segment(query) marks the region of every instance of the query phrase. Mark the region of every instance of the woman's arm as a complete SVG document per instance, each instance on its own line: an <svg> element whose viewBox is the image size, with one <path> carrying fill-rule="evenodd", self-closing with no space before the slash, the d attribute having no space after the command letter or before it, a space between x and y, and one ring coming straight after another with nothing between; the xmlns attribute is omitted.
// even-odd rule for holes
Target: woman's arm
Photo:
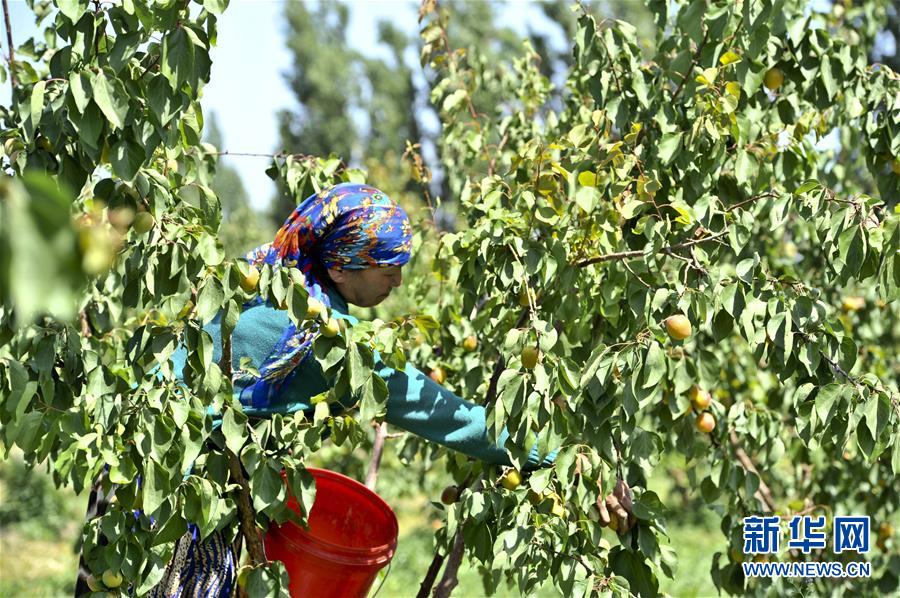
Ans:
<svg viewBox="0 0 900 598"><path fill-rule="evenodd" d="M486 425L485 407L466 401L435 382L410 364L402 371L385 366L381 361L376 360L376 371L387 383L389 393L386 418L388 422L428 440L486 462L510 465L509 457L502 446L509 434L505 430L499 439L499 446L490 441ZM539 467L537 445L531 451L526 468ZM544 466L551 464L555 455L555 451L540 464Z"/></svg>

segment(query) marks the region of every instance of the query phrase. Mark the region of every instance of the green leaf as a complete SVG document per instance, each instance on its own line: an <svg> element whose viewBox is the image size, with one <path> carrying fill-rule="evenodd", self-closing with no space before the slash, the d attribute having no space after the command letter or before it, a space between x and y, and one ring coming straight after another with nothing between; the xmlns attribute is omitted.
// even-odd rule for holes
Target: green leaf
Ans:
<svg viewBox="0 0 900 598"><path fill-rule="evenodd" d="M873 393L867 400L863 409L863 417L872 435L873 439L877 440L889 422L891 409L890 400L884 395L877 393Z"/></svg>
<svg viewBox="0 0 900 598"><path fill-rule="evenodd" d="M269 466L261 466L256 468L251 478L251 492L254 509L258 512L263 511L273 505L282 501L286 493L285 488L280 475Z"/></svg>
<svg viewBox="0 0 900 598"><path fill-rule="evenodd" d="M830 414L835 404L842 395L842 386L834 383L821 388L818 393L815 400L815 409L820 421L828 424Z"/></svg>
<svg viewBox="0 0 900 598"><path fill-rule="evenodd" d="M721 55L719 59L720 64L724 66L731 64L736 63L741 61L741 57L734 52L730 50Z"/></svg>
<svg viewBox="0 0 900 598"><path fill-rule="evenodd" d="M219 239L203 231L198 244L198 250L201 257L208 266L215 266L221 264L224 258L224 250Z"/></svg>
<svg viewBox="0 0 900 598"><path fill-rule="evenodd" d="M659 157L662 162L669 165L681 147L682 138L683 134L680 132L662 135L658 148Z"/></svg>
<svg viewBox="0 0 900 598"><path fill-rule="evenodd" d="M246 438L246 425L247 419L245 415L231 408L225 410L222 420L222 430L227 448L236 455L239 455Z"/></svg>
<svg viewBox="0 0 900 598"><path fill-rule="evenodd" d="M458 89L447 96L442 103L442 109L446 112L451 112L467 99L467 92L463 89Z"/></svg>
<svg viewBox="0 0 900 598"><path fill-rule="evenodd" d="M600 197L599 191L594 186L583 186L578 189L575 194L575 203L586 213L590 213L595 208Z"/></svg>
<svg viewBox="0 0 900 598"><path fill-rule="evenodd" d="M44 97L45 93L46 81L43 80L36 82L33 88L30 100L30 115L32 127L37 127L42 117Z"/></svg>
<svg viewBox="0 0 900 598"><path fill-rule="evenodd" d="M227 8L230 0L203 0L203 6L211 13L215 15L221 15Z"/></svg>
<svg viewBox="0 0 900 598"><path fill-rule="evenodd" d="M166 492L165 486L166 478L165 471L162 466L155 462L151 461L145 462L144 475L142 479L143 487L143 510L148 515L153 515L165 500Z"/></svg>
<svg viewBox="0 0 900 598"><path fill-rule="evenodd" d="M642 388L651 388L657 385L666 373L666 363L664 353L658 343L651 343L643 368L645 381Z"/></svg>
<svg viewBox="0 0 900 598"><path fill-rule="evenodd" d="M81 16L87 11L88 5L88 0L57 0L56 3L61 13L74 23L80 20Z"/></svg>
<svg viewBox="0 0 900 598"><path fill-rule="evenodd" d="M195 46L183 27L179 27L164 36L162 47L162 54L161 73L169 83L173 90L178 90L182 84L193 79L194 75L195 51Z"/></svg>
<svg viewBox="0 0 900 598"><path fill-rule="evenodd" d="M125 89L121 81L115 78L108 79L104 70L93 74L91 81L91 87L93 99L113 127L120 129L124 127L129 107L128 100L130 96Z"/></svg>
<svg viewBox="0 0 900 598"><path fill-rule="evenodd" d="M121 178L128 181L133 180L144 161L146 156L144 148L129 139L122 139L110 148L110 163L115 173Z"/></svg>
<svg viewBox="0 0 900 598"><path fill-rule="evenodd" d="M797 188L793 193L795 195L800 195L821 188L820 183L816 180L811 179L806 181Z"/></svg>
<svg viewBox="0 0 900 598"><path fill-rule="evenodd" d="M197 305L197 317L201 322L206 323L212 319L224 305L224 292L221 285L221 281L214 277L208 277L203 284L198 296Z"/></svg>
<svg viewBox="0 0 900 598"><path fill-rule="evenodd" d="M833 74L830 60L827 54L822 55L819 70L823 84L830 100L836 95L838 87Z"/></svg>
<svg viewBox="0 0 900 598"><path fill-rule="evenodd" d="M736 179L739 184L744 184L748 185L752 183L753 179L755 178L757 166L755 158L748 152L743 150L739 150L737 156L734 169Z"/></svg>
<svg viewBox="0 0 900 598"><path fill-rule="evenodd" d="M69 92L72 97L77 109L80 113L84 113L91 99L90 90L91 81L89 73L72 71L69 75Z"/></svg>

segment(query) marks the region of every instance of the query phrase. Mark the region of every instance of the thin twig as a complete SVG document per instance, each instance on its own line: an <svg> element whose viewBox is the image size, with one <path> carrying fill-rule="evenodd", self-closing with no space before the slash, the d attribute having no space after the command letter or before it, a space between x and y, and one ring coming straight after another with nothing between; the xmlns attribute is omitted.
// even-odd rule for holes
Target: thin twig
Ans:
<svg viewBox="0 0 900 598"><path fill-rule="evenodd" d="M756 201L763 198L776 197L778 196L772 190L749 198L745 200L733 205L726 208L725 212L730 212L745 205Z"/></svg>
<svg viewBox="0 0 900 598"><path fill-rule="evenodd" d="M621 260L637 258L644 256L644 250L635 250L608 254L597 256L580 261L574 264L575 267L584 267L593 264L606 261ZM707 237L661 248L658 253L664 253L697 245L706 242L714 240L727 235L729 231L727 229Z"/></svg>
<svg viewBox="0 0 900 598"><path fill-rule="evenodd" d="M691 75L694 67L695 67L705 45L707 41L709 32L707 29L701 42L697 48L692 59L691 65L688 68L687 73L674 91L670 102L674 103L674 101L681 92L687 80Z"/></svg>

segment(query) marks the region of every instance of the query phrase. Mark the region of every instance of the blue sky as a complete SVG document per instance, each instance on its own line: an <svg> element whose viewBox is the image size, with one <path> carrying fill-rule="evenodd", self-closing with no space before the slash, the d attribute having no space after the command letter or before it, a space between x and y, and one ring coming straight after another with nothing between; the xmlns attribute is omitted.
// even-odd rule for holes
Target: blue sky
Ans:
<svg viewBox="0 0 900 598"><path fill-rule="evenodd" d="M211 52L213 63L210 83L204 88L201 102L207 119L214 112L223 136L223 150L248 153L274 153L278 142L277 114L281 109L297 107L283 76L291 67L291 57L286 48L286 28L283 21L285 0L232 0L218 24L218 44ZM373 28L378 20L389 20L410 32L417 31L418 0L347 0L351 14L350 31L363 31ZM265 209L274 193L274 185L264 172L269 162L267 158L235 156L222 158L237 169L242 178L253 206L258 209ZM498 5L501 17L509 25L524 35L528 26L541 31L545 24L537 7L525 0L513 0ZM32 14L23 0L9 0L14 45L18 45L36 33ZM9 104L9 88L8 84L0 86L0 103ZM368 36L350 36L350 41L368 39ZM3 44L5 53L5 30Z"/></svg>

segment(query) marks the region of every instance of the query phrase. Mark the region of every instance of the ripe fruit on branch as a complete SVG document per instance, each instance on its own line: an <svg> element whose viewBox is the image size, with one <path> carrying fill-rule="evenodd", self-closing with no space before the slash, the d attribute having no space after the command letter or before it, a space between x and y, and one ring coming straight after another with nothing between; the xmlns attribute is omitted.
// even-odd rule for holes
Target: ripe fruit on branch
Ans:
<svg viewBox="0 0 900 598"><path fill-rule="evenodd" d="M446 374L443 368L438 365L429 372L429 377L435 382L439 384L443 384L446 379Z"/></svg>
<svg viewBox="0 0 900 598"><path fill-rule="evenodd" d="M689 398L692 406L698 411L702 411L708 408L712 401L712 397L708 391L700 389L697 385L693 385L689 391Z"/></svg>
<svg viewBox="0 0 900 598"><path fill-rule="evenodd" d="M784 73L777 67L773 67L766 71L764 78L764 85L770 90L774 91L781 87L784 81Z"/></svg>
<svg viewBox="0 0 900 598"><path fill-rule="evenodd" d="M258 270L254 265L250 265L249 270L247 275L242 277L240 282L240 286L245 292L250 293L256 290L260 278L260 274Z"/></svg>
<svg viewBox="0 0 900 598"><path fill-rule="evenodd" d="M452 485L445 487L442 493L440 499L442 503L446 505L450 505L456 503L459 497L459 488L455 485Z"/></svg>
<svg viewBox="0 0 900 598"><path fill-rule="evenodd" d="M514 490L520 486L521 482L521 475L516 469L509 469L500 479L500 485L509 490Z"/></svg>
<svg viewBox="0 0 900 598"><path fill-rule="evenodd" d="M110 223L119 233L124 234L135 219L135 211L130 207L125 206L112 209L107 212L107 218Z"/></svg>
<svg viewBox="0 0 900 598"><path fill-rule="evenodd" d="M865 298L858 296L851 296L849 297L845 297L842 301L842 309L849 312L861 310L865 305Z"/></svg>
<svg viewBox="0 0 900 598"><path fill-rule="evenodd" d="M522 364L526 369L534 369L538 361L540 354L540 352L537 347L531 346L527 346L523 348L521 356Z"/></svg>
<svg viewBox="0 0 900 598"><path fill-rule="evenodd" d="M671 338L678 340L682 340L692 335L692 327L689 319L685 316L681 314L677 314L668 317L664 321L667 332Z"/></svg>
<svg viewBox="0 0 900 598"><path fill-rule="evenodd" d="M468 335L463 341L462 346L465 351L470 352L474 351L477 347L478 343L477 337L473 335Z"/></svg>
<svg viewBox="0 0 900 598"><path fill-rule="evenodd" d="M153 216L148 212L140 212L134 217L133 228L138 235L142 235L151 230L155 222Z"/></svg>
<svg viewBox="0 0 900 598"><path fill-rule="evenodd" d="M527 289L522 289L519 293L518 298L518 302L521 307L526 307L530 306ZM536 305L541 297L541 293L537 291L532 291L532 297Z"/></svg>
<svg viewBox="0 0 900 598"><path fill-rule="evenodd" d="M325 305L320 301L313 297L309 297L307 304L306 319L315 319L325 311Z"/></svg>
<svg viewBox="0 0 900 598"><path fill-rule="evenodd" d="M566 517L566 510L562 504L558 501L554 499L553 504L551 509L551 513L555 516L562 518Z"/></svg>
<svg viewBox="0 0 900 598"><path fill-rule="evenodd" d="M115 588L119 587L123 583L123 579L122 575L118 572L114 572L108 569L102 575L102 581L105 586L109 588Z"/></svg>
<svg viewBox="0 0 900 598"><path fill-rule="evenodd" d="M335 318L329 318L325 326L321 328L322 335L329 338L334 337L338 334L340 330L340 326L338 320Z"/></svg>
<svg viewBox="0 0 900 598"><path fill-rule="evenodd" d="M703 412L696 418L696 426L699 431L708 434L715 428L716 422L714 416L708 412Z"/></svg>

